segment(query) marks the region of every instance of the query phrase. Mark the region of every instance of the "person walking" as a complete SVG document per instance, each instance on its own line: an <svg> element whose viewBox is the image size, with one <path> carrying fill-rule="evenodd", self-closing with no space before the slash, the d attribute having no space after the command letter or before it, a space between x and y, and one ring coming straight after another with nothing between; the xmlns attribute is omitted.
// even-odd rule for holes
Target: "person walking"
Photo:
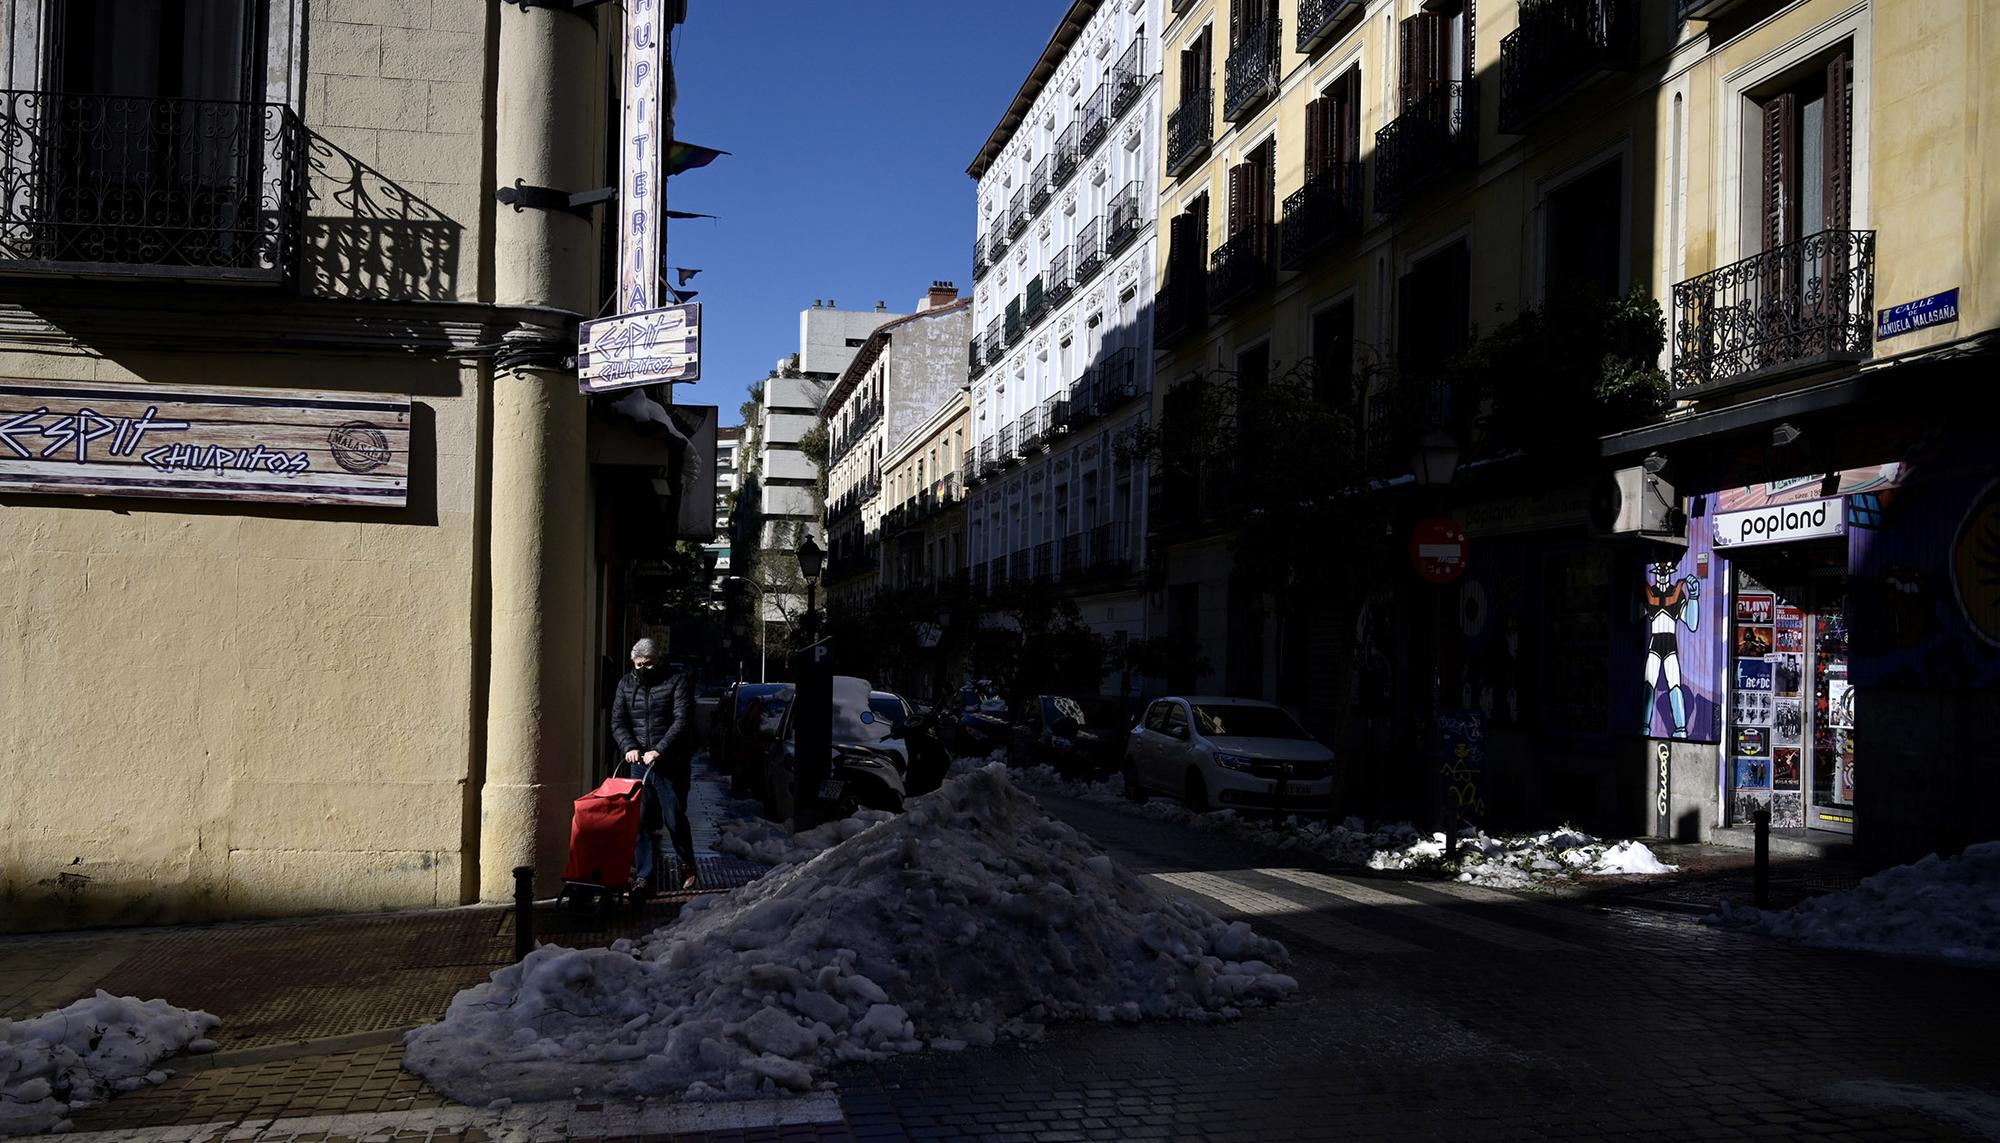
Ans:
<svg viewBox="0 0 2000 1143"><path fill-rule="evenodd" d="M620 680L615 693L611 721L613 737L631 776L643 779L642 824L633 864L633 892L643 895L651 886L656 861L664 857L662 831L669 835L685 874L681 889L694 889L698 881L687 803L695 738L691 684L682 673L669 671L657 642L643 637L631 649L632 670Z"/></svg>

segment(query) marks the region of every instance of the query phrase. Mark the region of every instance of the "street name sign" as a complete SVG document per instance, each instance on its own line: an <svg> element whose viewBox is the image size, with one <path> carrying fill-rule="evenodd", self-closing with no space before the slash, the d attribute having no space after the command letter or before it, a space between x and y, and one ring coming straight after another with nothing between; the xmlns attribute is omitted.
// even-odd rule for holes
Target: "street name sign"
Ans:
<svg viewBox="0 0 2000 1143"><path fill-rule="evenodd" d="M0 378L0 492L230 500L401 508L407 501L411 402L406 398L296 390L167 387Z"/></svg>
<svg viewBox="0 0 2000 1143"><path fill-rule="evenodd" d="M587 394L665 383L697 381L700 377L701 303L686 303L582 323L579 339L579 388Z"/></svg>
<svg viewBox="0 0 2000 1143"><path fill-rule="evenodd" d="M1954 288L1915 301L1894 306L1878 311L1877 340L1883 340L1934 325L1955 322L1959 319L1958 288Z"/></svg>

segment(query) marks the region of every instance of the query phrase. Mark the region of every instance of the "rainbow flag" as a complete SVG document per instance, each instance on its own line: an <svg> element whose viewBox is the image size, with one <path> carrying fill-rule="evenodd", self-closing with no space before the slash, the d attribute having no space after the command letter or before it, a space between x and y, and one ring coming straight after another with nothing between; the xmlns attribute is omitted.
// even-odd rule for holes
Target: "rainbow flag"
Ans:
<svg viewBox="0 0 2000 1143"><path fill-rule="evenodd" d="M665 158L665 174L671 176L708 165L716 158L730 153L676 140L669 143Z"/></svg>

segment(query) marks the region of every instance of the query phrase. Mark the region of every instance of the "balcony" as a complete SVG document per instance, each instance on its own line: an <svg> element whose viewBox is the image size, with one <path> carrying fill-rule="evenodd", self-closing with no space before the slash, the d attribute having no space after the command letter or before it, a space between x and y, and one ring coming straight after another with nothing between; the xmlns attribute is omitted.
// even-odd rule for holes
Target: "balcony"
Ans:
<svg viewBox="0 0 2000 1143"><path fill-rule="evenodd" d="M1060 564L1060 576L1064 579L1074 580L1080 578L1086 567L1086 534L1081 532L1071 532L1065 536L1061 543Z"/></svg>
<svg viewBox="0 0 2000 1143"><path fill-rule="evenodd" d="M1045 277L1047 294L1051 306L1059 304L1073 292L1075 283L1071 271L1071 251L1066 247L1052 257Z"/></svg>
<svg viewBox="0 0 2000 1143"><path fill-rule="evenodd" d="M1008 301L1005 312L1005 343L1009 346L1016 344L1025 336L1027 326L1024 318L1021 298L1017 297Z"/></svg>
<svg viewBox="0 0 2000 1143"><path fill-rule="evenodd" d="M1021 450L1024 454L1045 444L1048 436L1048 425L1044 415L1044 406L1037 406L1029 409L1017 422Z"/></svg>
<svg viewBox="0 0 2000 1143"><path fill-rule="evenodd" d="M984 373L986 365L980 338L975 335L968 344L968 379L976 379Z"/></svg>
<svg viewBox="0 0 2000 1143"><path fill-rule="evenodd" d="M1107 522L1095 526L1089 531L1090 547L1088 558L1091 569L1099 573L1119 574L1129 571L1131 566L1131 530L1129 524L1122 522Z"/></svg>
<svg viewBox="0 0 2000 1143"><path fill-rule="evenodd" d="M1358 235L1361 228L1363 163L1357 161L1331 165L1285 199L1280 232L1279 263L1284 270L1300 270L1315 256L1342 240Z"/></svg>
<svg viewBox="0 0 2000 1143"><path fill-rule="evenodd" d="M1109 94L1107 84L1100 83L1084 101L1079 112L1080 132L1078 142L1079 158L1087 157L1109 133L1111 123L1107 113Z"/></svg>
<svg viewBox="0 0 2000 1143"><path fill-rule="evenodd" d="M1676 397L1689 399L1817 368L1868 360L1872 344L1874 231L1827 230L1678 283L1673 289L1672 339L1673 343L1672 381Z"/></svg>
<svg viewBox="0 0 2000 1143"><path fill-rule="evenodd" d="M1029 185L1029 211L1031 215L1040 212L1050 199L1052 192L1052 187L1049 176L1050 170L1050 159L1046 154L1033 168Z"/></svg>
<svg viewBox="0 0 2000 1143"><path fill-rule="evenodd" d="M1376 132L1375 210L1387 214L1397 209L1435 179L1451 171L1470 165L1476 157L1477 86L1461 81L1443 83L1406 105L1403 115Z"/></svg>
<svg viewBox="0 0 2000 1143"><path fill-rule="evenodd" d="M294 113L279 104L3 90L0 98L0 274L131 277L278 284L296 278L306 204L306 132Z"/></svg>
<svg viewBox="0 0 2000 1143"><path fill-rule="evenodd" d="M1027 189L1023 187L1015 190L1011 198L1008 219L1008 234L1010 240L1018 237L1029 227L1030 215L1027 203Z"/></svg>
<svg viewBox="0 0 2000 1143"><path fill-rule="evenodd" d="M1166 172L1169 177L1178 177L1187 171L1208 149L1212 141L1212 93L1204 89L1189 97L1169 115L1167 123Z"/></svg>
<svg viewBox="0 0 2000 1143"><path fill-rule="evenodd" d="M1045 401L1043 407L1043 415L1051 436L1068 431L1073 427L1071 408L1071 399L1066 388L1064 392Z"/></svg>
<svg viewBox="0 0 2000 1143"><path fill-rule="evenodd" d="M1111 353L1095 371L1095 382L1093 392L1093 405L1098 411L1108 414L1127 401L1146 394L1148 390L1146 372L1142 372L1140 355L1135 347L1125 347Z"/></svg>
<svg viewBox="0 0 2000 1143"><path fill-rule="evenodd" d="M974 245L973 278L976 283L990 268L990 264L987 258L987 243L984 238L976 237Z"/></svg>
<svg viewBox="0 0 2000 1143"><path fill-rule="evenodd" d="M997 447L996 442L990 438L979 443L977 454L977 464L976 471L980 479L984 479L998 469Z"/></svg>
<svg viewBox="0 0 2000 1143"><path fill-rule="evenodd" d="M1016 426L1011 423L1000 428L998 436L998 452L997 457L999 466L1004 468L1021 458L1016 445Z"/></svg>
<svg viewBox="0 0 2000 1143"><path fill-rule="evenodd" d="M1058 138L1053 154L1052 185L1058 190L1065 186L1079 167L1081 159L1077 143L1079 128L1077 122L1071 122Z"/></svg>
<svg viewBox="0 0 2000 1143"><path fill-rule="evenodd" d="M1264 20L1247 27L1227 58L1225 66L1224 118L1232 122L1238 122L1261 107L1276 93L1279 82L1282 46L1281 21L1274 13Z"/></svg>
<svg viewBox="0 0 2000 1143"><path fill-rule="evenodd" d="M1233 236L1215 250L1212 256L1208 287L1208 302L1213 313L1222 313L1238 302L1258 291L1269 287L1274 279L1274 264L1271 257L1271 228L1266 224L1253 224Z"/></svg>
<svg viewBox="0 0 2000 1143"><path fill-rule="evenodd" d="M1295 34L1296 48L1301 55L1308 55L1336 39L1333 33L1345 16L1363 7L1361 0L1298 0L1298 27Z"/></svg>
<svg viewBox="0 0 2000 1143"><path fill-rule="evenodd" d="M1115 254L1131 243L1144 228L1144 215L1139 195L1139 183L1135 180L1128 183L1111 201L1107 210L1104 243L1108 254Z"/></svg>
<svg viewBox="0 0 2000 1143"><path fill-rule="evenodd" d="M1031 578L1030 551L1023 550L1011 553L1007 558L1007 571L1009 580L1024 582Z"/></svg>
<svg viewBox="0 0 2000 1143"><path fill-rule="evenodd" d="M1113 118L1120 116L1136 101L1143 87L1146 76L1143 72L1143 44L1136 38L1122 55L1113 70L1111 81L1111 114Z"/></svg>
<svg viewBox="0 0 2000 1143"><path fill-rule="evenodd" d="M1156 348L1163 348L1189 333L1205 329L1208 307L1206 295L1207 275L1193 257L1179 260L1170 260L1165 285L1155 296L1154 311L1154 334Z"/></svg>
<svg viewBox="0 0 2000 1143"><path fill-rule="evenodd" d="M990 365L998 362L1004 355L1007 343L1004 338L1001 317L995 317L989 323L985 334L981 341L985 348L986 362Z"/></svg>
<svg viewBox="0 0 2000 1143"><path fill-rule="evenodd" d="M1008 249L1008 236L996 220L994 229L989 236L988 253L989 261L993 264L997 265Z"/></svg>
<svg viewBox="0 0 2000 1143"><path fill-rule="evenodd" d="M1044 289L1043 278L1038 275L1030 279L1026 288L1024 318L1031 327L1047 314L1050 304Z"/></svg>
<svg viewBox="0 0 2000 1143"><path fill-rule="evenodd" d="M1105 259L1099 233L1099 219L1093 218L1079 230L1073 247L1077 260L1076 282L1080 286L1087 283L1103 266Z"/></svg>
<svg viewBox="0 0 2000 1143"><path fill-rule="evenodd" d="M1006 580L1006 560L1000 556L988 561L986 566L988 592L998 591Z"/></svg>
<svg viewBox="0 0 2000 1143"><path fill-rule="evenodd" d="M1052 581L1060 578L1058 566L1058 544L1053 541L1046 541L1035 546L1033 553L1034 571L1036 578L1046 581Z"/></svg>
<svg viewBox="0 0 2000 1143"><path fill-rule="evenodd" d="M1621 0L1526 0L1521 7L1519 27L1501 40L1499 130L1514 134L1522 133L1534 118L1555 105L1565 94L1607 71L1632 65L1637 59L1638 23L1636 6Z"/></svg>
<svg viewBox="0 0 2000 1143"><path fill-rule="evenodd" d="M1085 371L1070 387L1065 410L1065 426L1072 429L1083 426L1096 418L1099 413L1098 396L1100 369L1094 366Z"/></svg>

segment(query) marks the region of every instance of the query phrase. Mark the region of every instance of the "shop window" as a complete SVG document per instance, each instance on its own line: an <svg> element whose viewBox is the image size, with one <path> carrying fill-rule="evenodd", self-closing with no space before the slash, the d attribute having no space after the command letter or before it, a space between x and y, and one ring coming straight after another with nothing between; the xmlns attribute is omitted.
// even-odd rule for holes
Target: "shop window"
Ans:
<svg viewBox="0 0 2000 1143"><path fill-rule="evenodd" d="M1623 160L1612 160L1563 185L1547 196L1543 208L1545 216L1543 258L1546 297L1557 298L1574 293L1607 298L1622 293L1623 201Z"/></svg>

